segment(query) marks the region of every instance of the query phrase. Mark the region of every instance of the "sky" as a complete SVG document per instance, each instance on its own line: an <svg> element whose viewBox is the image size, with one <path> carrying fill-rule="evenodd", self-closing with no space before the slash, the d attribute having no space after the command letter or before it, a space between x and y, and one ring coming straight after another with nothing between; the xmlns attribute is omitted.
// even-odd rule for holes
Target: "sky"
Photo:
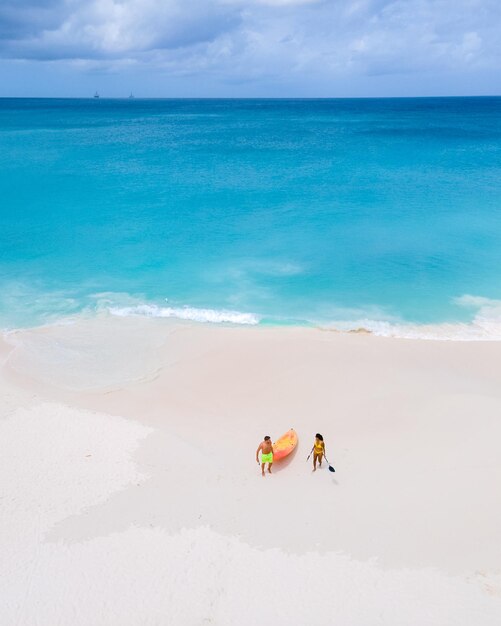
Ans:
<svg viewBox="0 0 501 626"><path fill-rule="evenodd" d="M0 96L89 96L97 90L102 96L127 97L131 91L138 97L333 97L459 95L501 95L501 0L85 0L0 0Z"/></svg>

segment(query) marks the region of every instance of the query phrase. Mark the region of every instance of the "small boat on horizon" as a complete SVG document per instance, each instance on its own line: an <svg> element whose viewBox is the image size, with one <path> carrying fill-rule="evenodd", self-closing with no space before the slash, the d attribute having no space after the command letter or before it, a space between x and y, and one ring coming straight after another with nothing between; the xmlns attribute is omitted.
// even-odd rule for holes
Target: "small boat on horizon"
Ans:
<svg viewBox="0 0 501 626"><path fill-rule="evenodd" d="M131 92L129 96L129 99L134 99L134 96L132 92Z"/></svg>
<svg viewBox="0 0 501 626"><path fill-rule="evenodd" d="M94 98L98 99L99 97L100 99L99 93L96 91L94 95Z"/></svg>

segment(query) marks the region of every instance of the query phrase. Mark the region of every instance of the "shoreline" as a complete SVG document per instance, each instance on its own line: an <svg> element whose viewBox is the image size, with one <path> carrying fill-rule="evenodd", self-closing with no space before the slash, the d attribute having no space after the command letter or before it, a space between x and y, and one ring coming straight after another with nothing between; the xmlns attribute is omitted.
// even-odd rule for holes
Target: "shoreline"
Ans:
<svg viewBox="0 0 501 626"><path fill-rule="evenodd" d="M7 342L9 336L38 329L57 327L76 324L94 319L130 319L149 320L153 322L161 320L180 325L187 324L227 328L294 329L306 329L343 334L361 334L384 338L428 341L453 342L501 342L501 301L477 298L483 302L483 311L479 303L480 312L466 322L450 322L422 323L368 319L341 320L326 322L275 318L258 314L225 309L210 309L190 307L164 308L153 305L142 305L130 307L99 307L93 310L85 309L79 312L50 319L41 323L27 326L4 328L0 330L0 334Z"/></svg>

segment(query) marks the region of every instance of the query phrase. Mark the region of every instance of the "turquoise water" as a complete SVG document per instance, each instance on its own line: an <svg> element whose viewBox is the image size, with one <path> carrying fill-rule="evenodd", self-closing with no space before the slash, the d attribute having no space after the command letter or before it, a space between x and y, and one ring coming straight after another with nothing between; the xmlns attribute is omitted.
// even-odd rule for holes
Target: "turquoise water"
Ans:
<svg viewBox="0 0 501 626"><path fill-rule="evenodd" d="M351 323L436 324L468 321L487 307L491 314L501 296L501 98L438 98L434 99L299 100L0 100L0 327L13 327L36 324L85 309L108 308L119 314L177 315L202 319L270 323Z"/></svg>

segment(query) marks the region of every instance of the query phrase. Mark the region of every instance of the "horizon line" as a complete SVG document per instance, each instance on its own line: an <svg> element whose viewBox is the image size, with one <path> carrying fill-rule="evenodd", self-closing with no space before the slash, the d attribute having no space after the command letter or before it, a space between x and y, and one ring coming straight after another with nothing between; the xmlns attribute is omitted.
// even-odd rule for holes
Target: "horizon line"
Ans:
<svg viewBox="0 0 501 626"><path fill-rule="evenodd" d="M500 98L501 94L471 94L469 95L430 95L408 96L132 96L100 96L96 97L92 95L72 96L0 96L0 100L14 99L19 100L37 99L42 100L150 100L364 100L387 99L441 99L464 98Z"/></svg>

